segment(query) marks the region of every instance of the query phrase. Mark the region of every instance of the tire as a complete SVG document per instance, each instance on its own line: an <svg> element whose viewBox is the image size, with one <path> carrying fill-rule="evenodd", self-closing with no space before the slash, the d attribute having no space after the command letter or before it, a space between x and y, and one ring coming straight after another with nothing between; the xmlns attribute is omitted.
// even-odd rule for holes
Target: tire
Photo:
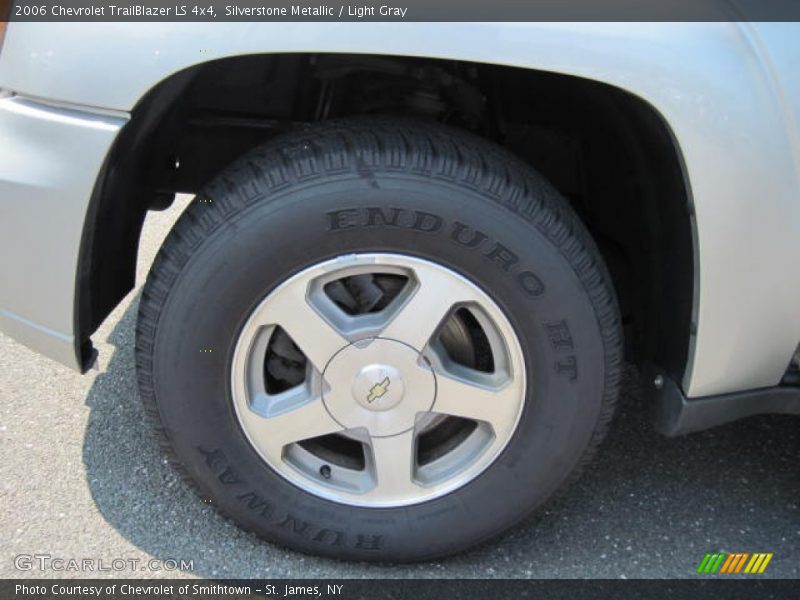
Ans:
<svg viewBox="0 0 800 600"><path fill-rule="evenodd" d="M346 559L398 562L442 557L486 541L519 523L577 477L597 449L612 418L621 372L621 334L617 306L608 276L595 244L562 197L535 171L493 144L463 132L420 122L363 119L330 123L285 135L247 154L213 180L193 201L166 240L152 268L142 294L137 327L136 356L140 394L166 454L188 482L226 516L263 538L304 552ZM509 352L505 365L521 359L513 377L524 377L516 420L493 459L460 483L441 470L440 483L415 495L374 494L376 505L359 505L359 496L316 493L334 484L314 477L313 464L281 472L257 447L237 403L236 361L252 347L236 350L255 313L294 277L326 261L369 254L398 257L406 265L431 265L468 286L498 310L484 333L463 334L474 361L481 352ZM486 351L485 346L496 321L511 325L510 339ZM499 441L501 427L490 424L487 445ZM442 391L445 379L431 362L428 366ZM275 461L287 460L298 444L283 448ZM484 426L480 420L464 424L453 420L473 432ZM437 419L436 414L416 413L414 419ZM486 372L512 371L495 363ZM417 275L413 272L399 283L406 287ZM392 391L406 403L412 395ZM370 396L389 392L372 386ZM413 453L423 452L418 437Z"/></svg>

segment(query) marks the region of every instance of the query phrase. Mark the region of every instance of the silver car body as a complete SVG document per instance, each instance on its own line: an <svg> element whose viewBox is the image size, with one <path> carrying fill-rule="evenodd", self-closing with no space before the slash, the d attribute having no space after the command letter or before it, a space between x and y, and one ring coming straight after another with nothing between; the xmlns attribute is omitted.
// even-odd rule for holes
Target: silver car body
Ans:
<svg viewBox="0 0 800 600"><path fill-rule="evenodd" d="M0 328L32 348L67 365L78 367L74 344L76 281L81 236L92 190L110 148L134 106L158 82L187 67L217 58L256 53L319 52L365 53L444 58L521 67L579 76L614 85L644 99L664 117L682 154L695 212L695 331L690 333L690 357L682 384L686 396L695 397L773 386L779 382L800 340L800 279L795 261L800 254L800 43L800 23L624 23L620 24L504 23L224 23L99 23L93 24L11 23L0 57L0 89L8 91L0 101Z"/></svg>

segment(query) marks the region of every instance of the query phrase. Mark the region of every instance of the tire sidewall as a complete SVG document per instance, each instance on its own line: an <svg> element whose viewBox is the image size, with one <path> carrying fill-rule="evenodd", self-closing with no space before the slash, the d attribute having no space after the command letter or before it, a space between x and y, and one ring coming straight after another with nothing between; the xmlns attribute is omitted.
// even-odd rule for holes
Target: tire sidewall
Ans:
<svg viewBox="0 0 800 600"><path fill-rule="evenodd" d="M188 474L223 512L251 530L293 547L343 558L405 560L443 555L479 542L512 525L550 497L572 473L593 436L603 404L605 348L591 298L564 250L526 218L487 198L482 191L409 173L371 173L367 176L332 176L265 196L256 195L196 247L172 286L160 316L154 346L153 380L164 430ZM525 405L515 434L496 461L472 482L445 496L421 504L397 508L366 508L337 504L302 491L270 468L249 444L237 420L230 393L230 366L237 337L252 310L280 283L311 265L342 255L363 252L391 252L417 257L444 265L475 283L499 305L516 331L524 355L527 383Z"/></svg>

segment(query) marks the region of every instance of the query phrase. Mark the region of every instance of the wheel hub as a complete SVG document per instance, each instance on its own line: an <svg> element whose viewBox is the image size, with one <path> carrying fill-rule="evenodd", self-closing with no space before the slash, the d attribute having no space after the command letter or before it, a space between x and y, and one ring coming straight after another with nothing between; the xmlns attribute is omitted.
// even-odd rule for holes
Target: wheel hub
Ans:
<svg viewBox="0 0 800 600"><path fill-rule="evenodd" d="M372 436L386 437L398 434L413 428L418 414L429 411L434 404L436 387L435 377L430 366L415 349L401 342L379 338L368 338L346 346L336 353L328 363L323 373L323 379L327 383L322 394L323 402L334 419L347 429L366 428Z"/></svg>

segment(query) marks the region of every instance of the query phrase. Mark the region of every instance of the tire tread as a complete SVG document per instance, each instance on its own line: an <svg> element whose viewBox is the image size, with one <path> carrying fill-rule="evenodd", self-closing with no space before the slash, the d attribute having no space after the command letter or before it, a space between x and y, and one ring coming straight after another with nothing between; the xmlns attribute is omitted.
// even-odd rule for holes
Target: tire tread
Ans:
<svg viewBox="0 0 800 600"><path fill-rule="evenodd" d="M186 483L200 495L204 495L199 485L188 474L173 450L169 429L162 423L153 378L153 354L160 316L175 283L194 251L227 222L230 216L294 184L345 173L359 173L368 178L373 171L407 171L464 186L487 197L535 226L566 258L588 294L599 325L604 351L604 387L601 408L592 437L583 455L557 491L558 495L577 479L592 460L611 425L623 372L622 336L617 301L604 262L590 234L557 191L531 167L512 154L468 132L408 119L362 118L324 123L281 135L250 152L230 165L200 192L178 220L159 251L148 276L139 305L135 347L138 386L144 410L164 455ZM495 533L478 543L484 543L500 534Z"/></svg>

